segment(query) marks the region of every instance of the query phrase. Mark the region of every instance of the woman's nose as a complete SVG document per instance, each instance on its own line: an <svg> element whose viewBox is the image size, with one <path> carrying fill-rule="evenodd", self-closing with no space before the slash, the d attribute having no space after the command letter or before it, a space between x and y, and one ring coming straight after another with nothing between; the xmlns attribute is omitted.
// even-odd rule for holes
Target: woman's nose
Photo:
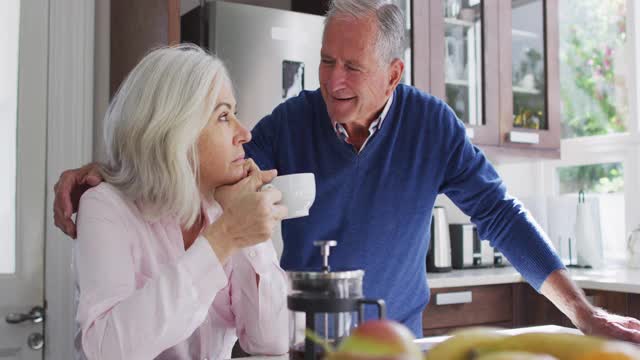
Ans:
<svg viewBox="0 0 640 360"><path fill-rule="evenodd" d="M251 132L238 121L236 121L236 130L235 143L240 144L242 144L246 143L250 141L252 137Z"/></svg>

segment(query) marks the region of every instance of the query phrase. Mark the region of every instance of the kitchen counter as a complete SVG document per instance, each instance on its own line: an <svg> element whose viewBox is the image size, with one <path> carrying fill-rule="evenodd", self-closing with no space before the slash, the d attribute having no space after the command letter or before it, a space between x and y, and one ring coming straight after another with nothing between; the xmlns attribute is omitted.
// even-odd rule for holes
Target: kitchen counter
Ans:
<svg viewBox="0 0 640 360"><path fill-rule="evenodd" d="M529 332L561 333L567 333L582 334L579 330L568 328L552 325L546 325L542 326L538 326L512 329L499 330L502 333L510 335L514 335ZM414 340L422 350L426 351L438 343L446 340L449 336L436 336L432 337L427 337ZM259 356L240 358L238 359L263 360L285 360L289 359L288 353L284 355L276 356Z"/></svg>
<svg viewBox="0 0 640 360"><path fill-rule="evenodd" d="M570 268L569 273L578 286L584 289L610 291L640 294L640 269L635 269L620 265L612 265L599 269L582 269ZM445 273L428 273L427 277L429 286L433 289L442 288L489 285L524 282L523 277L511 266L499 268L494 268L455 270Z"/></svg>

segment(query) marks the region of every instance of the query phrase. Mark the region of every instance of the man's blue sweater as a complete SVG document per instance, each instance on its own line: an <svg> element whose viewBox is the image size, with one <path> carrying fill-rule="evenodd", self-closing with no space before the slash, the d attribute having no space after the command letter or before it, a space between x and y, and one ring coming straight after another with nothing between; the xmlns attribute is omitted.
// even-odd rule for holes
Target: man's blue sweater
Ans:
<svg viewBox="0 0 640 360"><path fill-rule="evenodd" d="M252 141L245 146L246 153L263 169L277 169L280 175L311 171L316 177L317 196L308 216L284 221L282 227L284 246L281 263L284 270L321 268L320 251L312 245L315 240L337 240L338 244L331 252L330 263L333 269L365 269L364 291L366 298L381 298L386 301L388 317L404 323L418 336L422 335L422 313L429 299L425 262L429 239L431 213L437 194L444 193L465 212L477 226L480 237L488 240L506 256L519 272L537 289L551 272L563 267L542 231L518 201L508 195L499 176L480 150L470 143L463 125L445 103L412 87L401 85L395 90L393 102L379 131L375 133L360 154L339 138L333 129L320 91L304 92L278 106L272 114L262 119L252 131ZM366 315L371 318L375 313L371 308Z"/></svg>

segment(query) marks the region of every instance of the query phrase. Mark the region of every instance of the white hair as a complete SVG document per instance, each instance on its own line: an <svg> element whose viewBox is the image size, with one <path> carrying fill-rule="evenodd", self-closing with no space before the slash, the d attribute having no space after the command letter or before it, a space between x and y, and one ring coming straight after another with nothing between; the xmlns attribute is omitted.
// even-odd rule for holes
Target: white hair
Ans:
<svg viewBox="0 0 640 360"><path fill-rule="evenodd" d="M215 106L215 101L224 82L229 80L228 74L222 62L195 45L183 44L178 46L159 48L146 55L127 77L112 100L105 117L105 138L107 162L101 169L104 179L138 203L145 217L155 219L167 215L175 216L186 227L194 224L201 212L201 196L198 185L198 165L197 140Z"/></svg>
<svg viewBox="0 0 640 360"><path fill-rule="evenodd" d="M388 0L332 0L327 11L325 21L325 28L331 19L347 16L356 19L363 19L375 15L378 31L375 45L380 60L388 64L397 59L402 59L405 45L405 26L403 14L399 7L394 4L389 3Z"/></svg>

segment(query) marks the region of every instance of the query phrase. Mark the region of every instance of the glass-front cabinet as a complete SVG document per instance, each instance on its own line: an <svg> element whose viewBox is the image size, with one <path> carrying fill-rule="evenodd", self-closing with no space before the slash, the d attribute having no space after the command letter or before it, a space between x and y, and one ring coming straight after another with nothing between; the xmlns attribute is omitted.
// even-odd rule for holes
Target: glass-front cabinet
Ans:
<svg viewBox="0 0 640 360"><path fill-rule="evenodd" d="M482 11L481 0L468 1L456 0L445 0L443 8L444 21L445 73L445 99L462 121L471 126L476 126L483 123L482 100L482 75L483 71L482 50Z"/></svg>
<svg viewBox="0 0 640 360"><path fill-rule="evenodd" d="M511 1L499 1L499 14L503 16L500 23L500 36L510 41L501 43L500 62L508 75L501 79L501 98L505 100L500 104L501 124L501 139L504 145L514 148L525 148L547 149L559 151L560 143L560 104L558 52L558 0L513 0Z"/></svg>
<svg viewBox="0 0 640 360"><path fill-rule="evenodd" d="M520 1L513 1L511 5L512 23L511 33L512 37L511 60L512 67L511 72L513 99L513 128L548 129L548 123L546 113L545 82L545 57L544 24L539 20L544 18L543 0L531 1Z"/></svg>
<svg viewBox="0 0 640 360"><path fill-rule="evenodd" d="M413 2L413 25L414 77L415 85L445 100L466 126L469 137L478 145L510 149L534 149L544 156L555 157L559 150L559 93L557 55L557 0L430 0Z"/></svg>

